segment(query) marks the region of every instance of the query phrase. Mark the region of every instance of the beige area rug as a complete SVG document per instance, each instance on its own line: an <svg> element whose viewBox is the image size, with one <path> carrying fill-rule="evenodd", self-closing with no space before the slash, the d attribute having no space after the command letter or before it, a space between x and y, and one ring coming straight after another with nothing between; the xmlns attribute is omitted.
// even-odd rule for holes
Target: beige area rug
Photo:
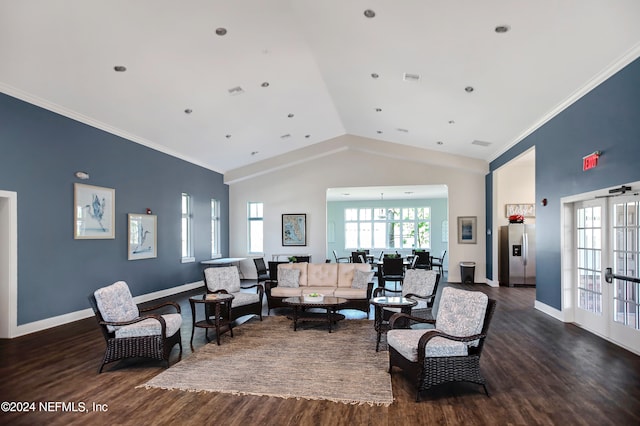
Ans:
<svg viewBox="0 0 640 426"><path fill-rule="evenodd" d="M174 365L140 387L190 391L220 392L241 395L254 395L317 400L327 400L349 404L390 405L393 401L391 379L388 373L388 351L375 352L375 333L372 320L341 320L331 334L327 332L326 325L318 323L305 323L294 332L291 321L282 316L267 317L261 322L257 319L252 319L241 325L234 327L234 337L224 333L220 347L214 341L198 349L195 353ZM196 330L197 338L202 338L203 330Z"/></svg>

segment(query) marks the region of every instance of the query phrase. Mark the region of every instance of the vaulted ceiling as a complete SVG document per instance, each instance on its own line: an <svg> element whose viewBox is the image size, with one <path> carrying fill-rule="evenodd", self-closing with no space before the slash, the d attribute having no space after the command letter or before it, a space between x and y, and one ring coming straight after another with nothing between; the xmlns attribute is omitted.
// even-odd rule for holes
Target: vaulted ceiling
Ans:
<svg viewBox="0 0 640 426"><path fill-rule="evenodd" d="M640 2L636 0L462 0L448 1L426 0L179 0L0 0L0 91L222 173L347 134L490 161L589 90L640 55Z"/></svg>

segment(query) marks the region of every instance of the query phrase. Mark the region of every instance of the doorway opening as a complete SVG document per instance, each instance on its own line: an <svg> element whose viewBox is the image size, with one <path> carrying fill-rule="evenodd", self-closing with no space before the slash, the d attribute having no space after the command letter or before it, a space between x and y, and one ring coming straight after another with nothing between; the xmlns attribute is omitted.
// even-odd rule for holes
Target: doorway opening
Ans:
<svg viewBox="0 0 640 426"><path fill-rule="evenodd" d="M326 200L327 214L327 240L326 257L332 261L337 261L333 258L349 258L354 251L365 250L376 260L384 253L397 253L403 256L410 255L417 249L428 251L432 256L439 257L444 250L448 250L449 224L448 189L447 185L409 185L405 186L384 186L331 188L327 190ZM444 271L448 270L445 257Z"/></svg>
<svg viewBox="0 0 640 426"><path fill-rule="evenodd" d="M15 337L17 330L17 193L8 191L0 191L0 338L10 338Z"/></svg>

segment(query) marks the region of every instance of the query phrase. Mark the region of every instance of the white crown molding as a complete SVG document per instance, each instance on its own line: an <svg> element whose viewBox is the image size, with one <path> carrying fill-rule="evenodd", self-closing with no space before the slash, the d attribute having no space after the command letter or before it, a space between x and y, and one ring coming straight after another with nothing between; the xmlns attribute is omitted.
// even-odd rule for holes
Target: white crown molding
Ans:
<svg viewBox="0 0 640 426"><path fill-rule="evenodd" d="M508 144L504 146L501 150L489 157L488 162L493 161L530 135L545 124L588 93L611 77L635 60L640 57L640 42L627 52L593 77L584 85L547 113L531 126L520 134Z"/></svg>
<svg viewBox="0 0 640 426"><path fill-rule="evenodd" d="M211 166L201 162L196 158L185 156L167 148L159 144L109 125L52 102L43 99L1 82L0 83L0 92L71 119L95 128L163 153L213 171L222 174L222 172L211 168Z"/></svg>

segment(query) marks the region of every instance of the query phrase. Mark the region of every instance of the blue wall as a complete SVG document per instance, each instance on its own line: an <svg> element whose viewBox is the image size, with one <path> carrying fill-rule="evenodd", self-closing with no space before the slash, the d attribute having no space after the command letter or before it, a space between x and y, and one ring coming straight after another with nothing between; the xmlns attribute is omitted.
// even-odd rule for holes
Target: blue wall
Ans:
<svg viewBox="0 0 640 426"><path fill-rule="evenodd" d="M0 190L17 191L18 211L18 325L88 308L87 296L97 288L121 280L127 281L134 296L161 290L200 280L201 270L198 261L211 258L211 221L210 201L213 197L221 202L222 253L228 256L228 186L224 184L222 175L5 95L0 93ZM78 181L73 174L79 170L89 172L91 179L82 183L115 189L115 240L74 240L73 235L73 184ZM127 261L127 213L144 213L148 206L158 218L158 258ZM195 255L196 263L181 264L181 192L188 192L194 200Z"/></svg>
<svg viewBox="0 0 640 426"><path fill-rule="evenodd" d="M538 205L536 212L537 300L557 309L561 309L561 247L560 243L561 199L563 197L640 180L640 59L637 59L572 105L490 164L492 172L534 145L536 150L536 199L538 203L545 197L548 201L546 208ZM602 151L598 168L582 172L582 158L595 151ZM487 205L491 205L491 194L487 193ZM491 252L487 251L487 259L491 263Z"/></svg>

